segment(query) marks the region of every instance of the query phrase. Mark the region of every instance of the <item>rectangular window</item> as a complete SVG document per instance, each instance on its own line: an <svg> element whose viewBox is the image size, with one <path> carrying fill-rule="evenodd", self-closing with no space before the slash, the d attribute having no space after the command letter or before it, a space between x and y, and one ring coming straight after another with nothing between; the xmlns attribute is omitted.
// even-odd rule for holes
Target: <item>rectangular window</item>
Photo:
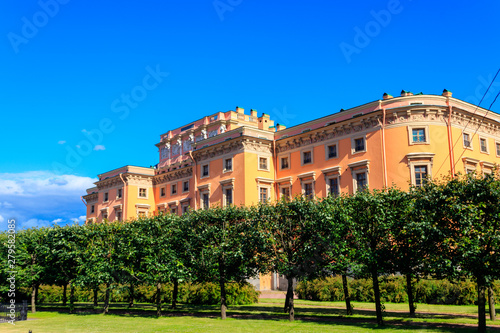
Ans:
<svg viewBox="0 0 500 333"><path fill-rule="evenodd" d="M354 139L354 152L360 152L365 151L365 139L363 138L356 138L358 139Z"/></svg>
<svg viewBox="0 0 500 333"><path fill-rule="evenodd" d="M107 220L108 218L108 214L107 213L103 213L103 220Z"/></svg>
<svg viewBox="0 0 500 333"><path fill-rule="evenodd" d="M312 163L312 152L310 151L306 151L302 153L302 164L308 164Z"/></svg>
<svg viewBox="0 0 500 333"><path fill-rule="evenodd" d="M367 180L366 173L364 172L362 173L357 173L356 176L356 187L357 191L363 191L367 186Z"/></svg>
<svg viewBox="0 0 500 333"><path fill-rule="evenodd" d="M106 192L104 194L104 202L107 202L109 199L109 194L110 193Z"/></svg>
<svg viewBox="0 0 500 333"><path fill-rule="evenodd" d="M160 189L160 197L165 197L166 195L166 189L167 188L163 187Z"/></svg>
<svg viewBox="0 0 500 333"><path fill-rule="evenodd" d="M424 128L414 128L416 129L412 129L412 137L413 143L426 143L425 130Z"/></svg>
<svg viewBox="0 0 500 333"><path fill-rule="evenodd" d="M122 189L118 189L117 192L117 199L121 199L122 197Z"/></svg>
<svg viewBox="0 0 500 333"><path fill-rule="evenodd" d="M189 208L189 206L190 205L186 204L182 206L182 212L183 214L188 212Z"/></svg>
<svg viewBox="0 0 500 333"><path fill-rule="evenodd" d="M229 188L225 189L225 206L233 204L233 192L232 188Z"/></svg>
<svg viewBox="0 0 500 333"><path fill-rule="evenodd" d="M209 165L207 164L208 165L203 165L202 168L202 177L208 177L209 175Z"/></svg>
<svg viewBox="0 0 500 333"><path fill-rule="evenodd" d="M487 153L487 142L485 138L480 138L480 146L481 152Z"/></svg>
<svg viewBox="0 0 500 333"><path fill-rule="evenodd" d="M469 148L471 148L470 135L466 133L463 133L463 141L464 147Z"/></svg>
<svg viewBox="0 0 500 333"><path fill-rule="evenodd" d="M95 211L95 205L91 205L91 213L94 213Z"/></svg>
<svg viewBox="0 0 500 333"><path fill-rule="evenodd" d="M428 174L427 170L427 166L415 166L415 185L419 187L424 185L426 183Z"/></svg>
<svg viewBox="0 0 500 333"><path fill-rule="evenodd" d="M281 197L283 197L287 200L290 199L290 187L284 187L282 188L281 189Z"/></svg>
<svg viewBox="0 0 500 333"><path fill-rule="evenodd" d="M189 181L184 181L183 184L183 192L188 192L189 190Z"/></svg>
<svg viewBox="0 0 500 333"><path fill-rule="evenodd" d="M280 161L281 161L281 169L288 169L289 167L289 161L288 157L282 157Z"/></svg>
<svg viewBox="0 0 500 333"><path fill-rule="evenodd" d="M259 157L259 169L264 170L268 170L268 159L265 157Z"/></svg>
<svg viewBox="0 0 500 333"><path fill-rule="evenodd" d="M313 184L311 183L305 183L304 186L304 194L307 199L312 199L314 197L313 188Z"/></svg>
<svg viewBox="0 0 500 333"><path fill-rule="evenodd" d="M122 219L122 213L121 211L117 211L115 215L116 215L116 220L121 221Z"/></svg>
<svg viewBox="0 0 500 333"><path fill-rule="evenodd" d="M139 191L139 197L144 198L148 197L147 196L147 189L145 188L140 188Z"/></svg>
<svg viewBox="0 0 500 333"><path fill-rule="evenodd" d="M337 145L335 144L336 145L331 145L327 146L328 152L328 158L336 158L337 156Z"/></svg>
<svg viewBox="0 0 500 333"><path fill-rule="evenodd" d="M497 156L500 156L500 143L496 143L496 152Z"/></svg>
<svg viewBox="0 0 500 333"><path fill-rule="evenodd" d="M334 177L329 179L330 190L330 194L333 196L338 196L339 194L339 188L338 177Z"/></svg>
<svg viewBox="0 0 500 333"><path fill-rule="evenodd" d="M171 194L173 195L177 193L177 184L172 184L171 187Z"/></svg>
<svg viewBox="0 0 500 333"><path fill-rule="evenodd" d="M171 207L170 209L170 213L173 214L177 214L177 208L175 207Z"/></svg>
<svg viewBox="0 0 500 333"><path fill-rule="evenodd" d="M231 171L233 170L232 165L232 158L228 158L230 159L225 159L224 164L224 171Z"/></svg>
<svg viewBox="0 0 500 333"><path fill-rule="evenodd" d="M202 208L204 209L208 209L209 207L209 194L207 193L202 193L202 206L203 204Z"/></svg>
<svg viewBox="0 0 500 333"><path fill-rule="evenodd" d="M138 217L141 218L145 218L146 216L146 212L144 211L139 211L138 213Z"/></svg>
<svg viewBox="0 0 500 333"><path fill-rule="evenodd" d="M267 202L268 198L268 189L263 187L261 187L259 191L259 200L262 204L263 203Z"/></svg>

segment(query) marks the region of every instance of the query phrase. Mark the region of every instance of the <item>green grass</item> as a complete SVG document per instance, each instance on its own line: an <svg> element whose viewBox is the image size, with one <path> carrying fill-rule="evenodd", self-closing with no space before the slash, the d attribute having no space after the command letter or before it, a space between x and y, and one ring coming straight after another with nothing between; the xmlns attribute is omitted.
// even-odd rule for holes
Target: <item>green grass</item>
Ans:
<svg viewBox="0 0 500 333"><path fill-rule="evenodd" d="M225 332L336 332L366 332L377 331L392 332L396 331L417 332L476 332L475 326L468 327L464 324L477 325L476 308L472 306L420 305L416 309L426 313L419 313L416 318L409 318L407 314L399 311L407 311L407 304L385 304L386 310L384 317L386 324L383 328L375 324L374 304L354 302L354 315L345 317L344 302L321 302L296 300L296 322L290 323L286 314L282 313L283 299L261 299L259 304L230 307L228 314L229 318L224 321L219 319L219 311L217 306L196 306L180 305L176 311L164 310L165 316L160 318L155 317L155 308L149 304L137 304L132 310L128 310L125 304L112 304L110 315L96 314L90 305L77 304L78 314L68 314L60 304L40 306L37 314L28 314L29 321L17 322L15 326L5 323L0 324L0 332L27 332L31 329L33 333L48 332ZM488 325L493 324L488 319Z"/></svg>

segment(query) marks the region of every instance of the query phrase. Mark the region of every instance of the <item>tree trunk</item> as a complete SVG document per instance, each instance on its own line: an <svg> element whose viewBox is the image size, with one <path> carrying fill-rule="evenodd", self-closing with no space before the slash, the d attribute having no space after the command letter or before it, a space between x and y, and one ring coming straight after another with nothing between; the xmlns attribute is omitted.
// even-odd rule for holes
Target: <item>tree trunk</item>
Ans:
<svg viewBox="0 0 500 333"><path fill-rule="evenodd" d="M66 306L67 304L67 283L64 283L63 288L63 297L62 302L63 300L63 306Z"/></svg>
<svg viewBox="0 0 500 333"><path fill-rule="evenodd" d="M107 314L109 310L110 292L110 287L109 283L107 284L106 285L105 298L104 302L104 306L103 313L106 314Z"/></svg>
<svg viewBox="0 0 500 333"><path fill-rule="evenodd" d="M161 283L157 283L156 299L157 311L157 316L160 317L162 316L161 301L162 294L161 293L161 287L162 289Z"/></svg>
<svg viewBox="0 0 500 333"><path fill-rule="evenodd" d="M38 287L38 285L33 283L32 288L31 303L32 313L36 313L36 295Z"/></svg>
<svg viewBox="0 0 500 333"><path fill-rule="evenodd" d="M176 308L177 299L178 295L178 283L179 283L177 279L174 279L173 284L172 302L171 308L174 309Z"/></svg>
<svg viewBox="0 0 500 333"><path fill-rule="evenodd" d="M288 282L287 295L288 304L289 310L289 321L294 321L294 299L293 282L293 278L291 277L287 277Z"/></svg>
<svg viewBox="0 0 500 333"><path fill-rule="evenodd" d="M495 300L493 291L492 287L489 287L488 290L489 309L490 315L490 320L495 321L496 319Z"/></svg>
<svg viewBox="0 0 500 333"><path fill-rule="evenodd" d="M98 305L98 286L96 286L93 290L93 303L94 307L97 307Z"/></svg>
<svg viewBox="0 0 500 333"><path fill-rule="evenodd" d="M486 310L485 312L486 299L485 290L486 292L485 282L483 278L478 278L477 280L478 294L478 332L486 332Z"/></svg>
<svg viewBox="0 0 500 333"><path fill-rule="evenodd" d="M226 297L226 292L224 280L220 279L219 281L221 292L221 319L224 320L226 319L227 302Z"/></svg>
<svg viewBox="0 0 500 333"><path fill-rule="evenodd" d="M36 288L35 295L35 303L38 304L39 302L39 283Z"/></svg>
<svg viewBox="0 0 500 333"><path fill-rule="evenodd" d="M134 297L135 287L133 283L130 283L129 290L130 295L129 296L129 307L133 307L134 305Z"/></svg>
<svg viewBox="0 0 500 333"><path fill-rule="evenodd" d="M407 289L408 298L409 304L410 317L415 317L415 307L413 295L412 277L411 273L410 273L406 275Z"/></svg>
<svg viewBox="0 0 500 333"><path fill-rule="evenodd" d="M344 273L342 276L343 289L344 291L344 296L346 305L346 309L347 315L352 315L352 309L350 301L350 296L349 294L347 277Z"/></svg>
<svg viewBox="0 0 500 333"><path fill-rule="evenodd" d="M383 321L382 310L381 302L380 297L380 292L379 288L378 275L376 271L376 270L372 272L372 279L374 292L376 309L377 324L380 325L384 325Z"/></svg>
<svg viewBox="0 0 500 333"><path fill-rule="evenodd" d="M71 281L70 286L70 313L73 313L74 309L74 305L75 299L74 292L75 290L74 285Z"/></svg>

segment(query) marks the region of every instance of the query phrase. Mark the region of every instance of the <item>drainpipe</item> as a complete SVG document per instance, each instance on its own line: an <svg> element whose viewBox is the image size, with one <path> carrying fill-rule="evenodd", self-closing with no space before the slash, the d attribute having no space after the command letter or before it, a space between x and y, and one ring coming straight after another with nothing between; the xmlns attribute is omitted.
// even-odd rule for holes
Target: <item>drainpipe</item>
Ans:
<svg viewBox="0 0 500 333"><path fill-rule="evenodd" d="M127 220L127 212L126 208L127 200L127 188L126 183L122 177L123 173L120 173L119 175L124 185L123 190L123 203L122 214L122 218L124 221Z"/></svg>
<svg viewBox="0 0 500 333"><path fill-rule="evenodd" d="M82 195L81 198L82 202L86 205L84 206L87 206L87 204L84 200Z"/></svg>
<svg viewBox="0 0 500 333"><path fill-rule="evenodd" d="M274 169L274 181L275 197L275 201L278 201L279 198L278 191L279 193L278 189L277 176L277 172L278 164L276 153L276 148L274 136L273 137L273 141L272 143L273 147L273 151Z"/></svg>
<svg viewBox="0 0 500 333"><path fill-rule="evenodd" d="M383 113L382 133L382 137L383 161L383 176L384 186L386 187L388 186L387 171L386 151L385 129L386 123L386 109L384 108L382 109Z"/></svg>
<svg viewBox="0 0 500 333"><path fill-rule="evenodd" d="M189 151L188 154L192 160L194 164L193 170L194 188L194 209L197 210L197 170L197 164L195 159L193 158L192 151Z"/></svg>
<svg viewBox="0 0 500 333"><path fill-rule="evenodd" d="M449 98L447 98L448 112L449 113L448 118L447 130L448 134L449 153L450 163L450 167L451 177L455 177L454 155L453 148L453 142L452 133L451 122L452 106L450 105Z"/></svg>

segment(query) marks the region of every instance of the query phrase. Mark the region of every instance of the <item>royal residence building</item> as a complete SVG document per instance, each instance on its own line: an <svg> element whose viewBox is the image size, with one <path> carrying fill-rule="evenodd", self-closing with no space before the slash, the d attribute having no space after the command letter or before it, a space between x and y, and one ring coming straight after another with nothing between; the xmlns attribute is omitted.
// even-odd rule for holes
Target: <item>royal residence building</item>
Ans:
<svg viewBox="0 0 500 333"><path fill-rule="evenodd" d="M253 110L248 114L238 107L234 111L218 112L162 134L157 144L159 161L153 168L126 166L100 174L94 188L88 189L84 199L87 205L87 222L100 222L104 220L129 220L142 216L149 216L163 212L182 214L191 209L204 209L212 206L245 205L299 195L322 197L344 193L351 194L366 187L373 189L394 185L407 190L411 184L418 186L424 183L427 178L474 171L481 174L491 173L495 165L500 163L500 115L453 97L451 92L444 90L442 95L415 94L403 90L398 98L385 93L381 99L288 128L274 122L267 113L260 116ZM260 278L260 289L274 289L277 282Z"/></svg>

